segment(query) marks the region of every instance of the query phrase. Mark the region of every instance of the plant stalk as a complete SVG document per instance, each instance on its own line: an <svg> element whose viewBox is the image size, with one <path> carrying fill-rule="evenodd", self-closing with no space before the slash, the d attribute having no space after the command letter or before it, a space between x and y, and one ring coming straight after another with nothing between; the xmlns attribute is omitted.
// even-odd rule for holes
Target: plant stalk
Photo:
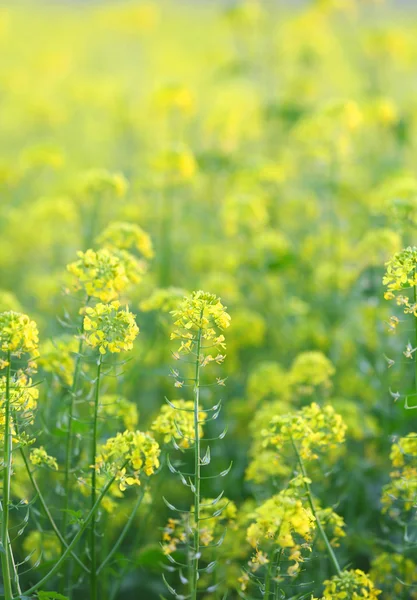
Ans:
<svg viewBox="0 0 417 600"><path fill-rule="evenodd" d="M199 406L200 384L200 363L201 341L202 331L200 326L198 331L197 344L197 356L195 366L194 397L194 436L195 440L194 451L195 462L194 471L194 517L195 521L194 536L194 545L193 550L194 554L192 562L192 600L197 600L198 573L200 549L200 491L201 469L201 450L199 430Z"/></svg>
<svg viewBox="0 0 417 600"><path fill-rule="evenodd" d="M56 563L48 573L37 583L28 590L24 592L23 596L29 596L44 585L60 568L63 563L72 551L74 547L78 542L82 535L89 525L97 510L102 500L115 480L117 475L113 475L106 484L97 498L95 504L89 512L85 520L71 542L68 545L64 553L60 557ZM11 600L22 600L19 596L18 598L14 598Z"/></svg>
<svg viewBox="0 0 417 600"><path fill-rule="evenodd" d="M4 594L5 600L11 600L13 596L11 581L11 559L9 547L9 535L8 531L9 527L10 493L12 462L12 438L10 418L11 417L10 396L11 364L11 353L9 349L7 356L6 385L5 395L4 418L4 436L3 459L3 509L1 529L1 541L2 547L1 560L3 580Z"/></svg>
<svg viewBox="0 0 417 600"><path fill-rule="evenodd" d="M293 439L292 438L292 443L302 475L304 479L304 485L309 505L315 518L318 531L326 547L329 556L337 575L341 575L341 569L336 556L326 534L318 514L312 494L305 466L303 460Z"/></svg>
<svg viewBox="0 0 417 600"><path fill-rule="evenodd" d="M102 362L102 356L100 353L97 365L97 371L94 401L93 430L91 452L91 459L90 457L92 471L91 478L91 510L94 506L96 501L97 492L96 488L97 482L97 474L95 469L97 449L97 439L98 413L100 393L100 381ZM96 542L96 516L94 512L91 519L90 538L91 565L90 582L90 600L97 600L97 565Z"/></svg>

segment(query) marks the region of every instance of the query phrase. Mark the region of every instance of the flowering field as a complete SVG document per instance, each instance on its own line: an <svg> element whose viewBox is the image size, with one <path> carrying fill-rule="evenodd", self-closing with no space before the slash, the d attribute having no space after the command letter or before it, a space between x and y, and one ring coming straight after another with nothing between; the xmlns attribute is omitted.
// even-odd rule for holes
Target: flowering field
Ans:
<svg viewBox="0 0 417 600"><path fill-rule="evenodd" d="M417 13L371 0L320 0L298 4L250 0L235 2L162 2L2 3L0 10L0 395L0 529L1 595L6 600L207 600L417 599L417 341L417 227L416 114Z"/></svg>

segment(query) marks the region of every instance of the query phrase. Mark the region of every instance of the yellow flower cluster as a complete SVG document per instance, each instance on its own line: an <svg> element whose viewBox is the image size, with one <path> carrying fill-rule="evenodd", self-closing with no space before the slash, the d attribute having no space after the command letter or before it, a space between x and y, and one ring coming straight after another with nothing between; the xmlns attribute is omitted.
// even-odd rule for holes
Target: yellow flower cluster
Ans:
<svg viewBox="0 0 417 600"><path fill-rule="evenodd" d="M39 392L37 388L33 386L32 381L24 372L20 371L11 379L9 392L10 394L10 406L11 410L14 415L11 419L11 429L15 441L24 444L29 443L29 437L23 432L17 436L13 422L16 417L18 412L21 420L24 420L25 425L33 424L34 420L34 412L37 407L37 401L39 396ZM5 404L4 400L6 396L6 376L1 376L0 381L0 441L4 440L4 435L6 419Z"/></svg>
<svg viewBox="0 0 417 600"><path fill-rule="evenodd" d="M106 472L116 477L120 490L124 491L127 486L136 485L140 485L141 482L139 477L142 473L147 476L152 475L159 466L160 447L151 434L138 431L126 431L108 439L101 449L95 467L98 473Z"/></svg>
<svg viewBox="0 0 417 600"><path fill-rule="evenodd" d="M225 349L225 338L220 332L229 327L231 318L219 298L212 294L200 290L183 299L178 308L171 313L175 319L174 324L176 328L171 335L171 339L178 339L182 340L177 353L189 353L197 342L198 334L201 330L201 336L204 340L209 341L213 347L221 348Z"/></svg>
<svg viewBox="0 0 417 600"><path fill-rule="evenodd" d="M370 572L370 576L377 586L381 588L386 600L396 600L402 597L406 593L409 600L417 600L417 566L411 559L407 558L400 554L396 554L382 553L373 560Z"/></svg>
<svg viewBox="0 0 417 600"><path fill-rule="evenodd" d="M118 256L106 248L95 251L90 249L85 252L78 251L78 260L67 265L67 269L74 277L76 281L74 285L76 290L83 289L87 296L97 298L103 302L109 302L117 298L119 293L125 289L129 282L124 264Z"/></svg>
<svg viewBox="0 0 417 600"><path fill-rule="evenodd" d="M175 408L166 404L162 406L159 414L154 421L151 428L155 432L164 436L163 441L168 444L173 438L177 441L177 445L182 448L188 448L194 444L194 416L193 412L194 402L180 399L172 402ZM207 417L207 412L199 411L199 432L200 438L204 436L203 425Z"/></svg>
<svg viewBox="0 0 417 600"><path fill-rule="evenodd" d="M320 352L314 351L309 352L303 352L296 357L291 367L290 374L291 381L300 389L311 392L311 388L321 386L325 388L329 388L331 384L331 378L335 372L335 368L329 359Z"/></svg>
<svg viewBox="0 0 417 600"><path fill-rule="evenodd" d="M415 508L417 495L417 433L410 433L405 437L401 438L392 445L390 456L394 470L390 474L391 480L383 489L381 501L383 508L383 513L388 512L392 518L398 518L402 513L410 511Z"/></svg>
<svg viewBox="0 0 417 600"><path fill-rule="evenodd" d="M293 486L271 497L254 511L252 515L253 522L247 530L247 539L253 548L275 548L288 549L288 560L293 563L288 569L288 575L295 575L302 561L301 548L309 548L316 528L315 519L311 510L303 506L303 502L294 491ZM255 560L252 560L252 569L257 570L261 564L259 556L255 556Z"/></svg>
<svg viewBox="0 0 417 600"><path fill-rule="evenodd" d="M116 394L106 394L101 396L99 410L99 414L120 419L123 423L125 428L130 431L134 430L138 422L139 418L138 409L136 404L128 400L124 397Z"/></svg>
<svg viewBox="0 0 417 600"><path fill-rule="evenodd" d="M272 361L263 361L257 365L250 373L247 384L247 393L250 401L257 404L262 400L273 398L281 398L286 401L290 398L292 387L292 382L289 375L280 364Z"/></svg>
<svg viewBox="0 0 417 600"><path fill-rule="evenodd" d="M343 571L340 575L336 575L330 580L324 581L325 587L322 600L362 600L360 599L376 600L381 593L375 586L370 577L357 568L356 570Z"/></svg>
<svg viewBox="0 0 417 600"><path fill-rule="evenodd" d="M100 245L112 249L130 250L135 249L146 259L151 259L154 255L152 243L150 236L139 226L135 224L126 222L117 222L110 223L106 229L99 235L96 241Z"/></svg>
<svg viewBox="0 0 417 600"><path fill-rule="evenodd" d="M222 497L219 501L209 498L204 498L201 500L200 521L200 542L202 546L209 546L217 536L220 537L224 531L224 527L230 528L233 527L238 512L235 504L226 497ZM185 544L187 540L187 534L190 535L194 526L193 512L194 507L191 508L191 524L188 515L184 515L179 519L170 518L166 526L163 531L163 542L162 544L163 552L167 555L171 554L176 551L181 544Z"/></svg>
<svg viewBox="0 0 417 600"><path fill-rule="evenodd" d="M79 184L79 190L83 195L92 196L99 196L112 195L119 198L123 197L126 193L128 187L128 183L123 175L119 173L113 173L103 169L92 169L87 171L80 177Z"/></svg>
<svg viewBox="0 0 417 600"><path fill-rule="evenodd" d="M152 161L156 173L162 175L162 181L171 185L175 185L184 184L192 180L196 173L197 169L197 163L193 154L189 148L183 147L179 148L170 148L159 153Z"/></svg>
<svg viewBox="0 0 417 600"><path fill-rule="evenodd" d="M39 392L37 388L33 386L32 381L26 374L21 371L19 371L12 379L10 386L10 403L11 409L15 412L25 412L27 418L37 407L37 401L39 396ZM0 397L4 399L6 391L6 377L2 376L0 379Z"/></svg>
<svg viewBox="0 0 417 600"><path fill-rule="evenodd" d="M94 307L87 307L84 319L84 329L86 333L86 341L88 345L94 348L98 347L101 354L105 354L107 351L114 353L131 350L135 339L139 332L134 315L127 310L121 310L119 301L115 301L109 304L104 304L100 303Z"/></svg>
<svg viewBox="0 0 417 600"><path fill-rule="evenodd" d="M78 344L76 339L69 336L62 336L45 341L39 348L39 357L37 363L45 371L58 377L67 385L71 385L74 369L74 358L73 354L77 351Z"/></svg>
<svg viewBox="0 0 417 600"><path fill-rule="evenodd" d="M31 450L30 455L30 460L32 464L36 466L45 465L49 467L54 470L58 470L58 465L57 460L53 457L47 454L47 453L43 446L38 447L40 448L35 448Z"/></svg>
<svg viewBox="0 0 417 600"><path fill-rule="evenodd" d="M38 330L35 322L31 320L27 315L11 311L0 313L0 347L3 352L9 352L14 355L20 356L23 353L29 353L36 355L39 341Z"/></svg>
<svg viewBox="0 0 417 600"><path fill-rule="evenodd" d="M318 453L330 452L338 447L345 440L346 427L340 415L335 412L332 406L328 405L321 407L315 403L303 408L297 412L273 417L269 428L262 431L265 447L272 446L279 453L285 445L293 441L296 445L301 457L305 460L313 460L318 458Z"/></svg>
<svg viewBox="0 0 417 600"><path fill-rule="evenodd" d="M149 297L141 301L139 307L141 311L146 312L157 310L166 313L173 311L178 306L178 302L184 297L184 290L180 288L170 287L166 288L158 288L154 289Z"/></svg>
<svg viewBox="0 0 417 600"><path fill-rule="evenodd" d="M404 306L404 313L417 315L417 305L411 302L407 296L396 293L402 290L411 288L417 285L417 247L409 247L398 252L386 263L386 272L383 278L383 284L387 286L387 290L383 297L388 300L396 298L396 301L399 306Z"/></svg>

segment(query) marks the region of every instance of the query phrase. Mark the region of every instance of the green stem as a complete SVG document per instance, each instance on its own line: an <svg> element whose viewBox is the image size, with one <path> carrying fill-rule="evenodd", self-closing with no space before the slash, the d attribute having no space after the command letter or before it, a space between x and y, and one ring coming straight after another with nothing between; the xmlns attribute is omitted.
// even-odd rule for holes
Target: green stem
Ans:
<svg viewBox="0 0 417 600"><path fill-rule="evenodd" d="M64 562L80 539L82 535L89 525L91 520L95 515L100 504L103 498L115 480L116 475L113 475L102 490L95 503L89 512L85 520L77 533L73 539L68 545L64 553L60 557L52 569L36 584L26 591L24 592L23 596L28 596L43 586L60 568L63 563ZM13 598L13 600L20 600L20 598ZM127 464L125 464L122 468Z"/></svg>
<svg viewBox="0 0 417 600"><path fill-rule="evenodd" d="M280 549L277 555L277 559L274 567L275 573L275 583L274 600L280 600L280 585L279 581L280 565L283 552L283 551L284 550Z"/></svg>
<svg viewBox="0 0 417 600"><path fill-rule="evenodd" d="M45 515L49 521L52 528L59 540L62 546L66 549L68 548L68 545L57 526L42 494L38 484L32 472L31 471L28 459L22 447L20 447L20 453L24 462L29 478L34 489L38 497ZM71 551L71 555L76 561L83 570L89 573L89 570L79 558L76 553L72 552Z"/></svg>
<svg viewBox="0 0 417 600"><path fill-rule="evenodd" d="M194 517L195 521L194 536L192 568L192 574L193 580L191 600L197 600L198 570L199 564L200 542L200 487L201 453L199 429L199 405L200 383L200 365L201 337L202 333L201 328L199 328L197 340L197 356L195 366L194 397L194 436L195 440L194 453L195 462L194 471Z"/></svg>
<svg viewBox="0 0 417 600"><path fill-rule="evenodd" d="M415 377L415 390L417 393L417 317L415 317L415 347L416 349L414 353ZM417 286L415 285L413 289L414 297L414 303L416 306L417 302ZM417 269L415 269L415 274L417 277Z"/></svg>
<svg viewBox="0 0 417 600"><path fill-rule="evenodd" d="M98 414L100 391L100 381L102 362L102 356L100 353L97 365L97 374L95 390L93 422L93 430L91 451L91 455L90 459L92 471L91 478L91 507L95 506L97 490L96 492L97 476L95 466L96 462ZM90 586L90 600L97 600L97 568L96 541L96 520L95 513L92 517L90 533L91 535L90 539L91 563Z"/></svg>
<svg viewBox="0 0 417 600"><path fill-rule="evenodd" d="M111 550L107 556L100 565L97 570L97 575L101 572L117 550L120 546L122 542L129 530L133 522L137 512L142 502L144 495L143 491L138 497L136 502L130 515L128 520L125 525L117 540L113 545Z"/></svg>
<svg viewBox="0 0 417 600"><path fill-rule="evenodd" d="M14 558L11 545L10 539L10 535L8 535L8 547L10 564L12 568L13 574L13 583L15 584L16 588L18 594L21 594L21 590L20 585L19 578ZM0 513L4 512L3 511L3 506L1 500L0 502Z"/></svg>
<svg viewBox="0 0 417 600"><path fill-rule="evenodd" d="M3 511L1 529L1 541L2 547L1 560L3 580L4 594L5 600L10 600L13 596L11 581L11 563L9 547L9 536L8 532L9 524L10 493L12 460L12 439L10 419L10 391L11 369L11 353L9 349L7 356L6 385L5 396L4 419L5 417L4 432L3 465Z"/></svg>
<svg viewBox="0 0 417 600"><path fill-rule="evenodd" d="M270 561L268 565L267 573L266 577L265 586L265 590L264 597L263 595L264 600L269 600L270 596L271 579L272 571L272 561Z"/></svg>
<svg viewBox="0 0 417 600"><path fill-rule="evenodd" d="M308 477L303 460L293 439L292 438L292 443L302 475L304 479L304 484L309 505L315 518L318 531L325 545L331 561L336 572L339 576L342 573L337 558L329 541L318 514L313 497L310 486L308 482Z"/></svg>
<svg viewBox="0 0 417 600"><path fill-rule="evenodd" d="M62 529L64 537L65 537L67 529L68 510L70 505L71 495L71 487L69 483L72 455L72 440L74 415L75 397L77 388L81 362L81 355L83 348L83 341L82 337L83 333L83 321L82 323L77 356L76 357L73 378L70 393L70 403L68 419L68 425L66 438L65 459L64 484L64 491L65 497L64 510L62 524Z"/></svg>

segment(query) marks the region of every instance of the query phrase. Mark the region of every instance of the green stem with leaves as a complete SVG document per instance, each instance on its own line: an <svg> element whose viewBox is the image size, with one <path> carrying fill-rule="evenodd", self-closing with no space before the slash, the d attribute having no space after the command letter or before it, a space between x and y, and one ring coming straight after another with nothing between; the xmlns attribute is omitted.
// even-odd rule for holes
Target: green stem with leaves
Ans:
<svg viewBox="0 0 417 600"><path fill-rule="evenodd" d="M60 531L43 496L38 484L31 470L28 459L24 451L23 447L20 447L20 452L27 472L32 485L37 495L45 515L47 518L52 528L60 542L62 547L66 550L69 546ZM75 552L71 552L71 555L83 570L89 573L89 570L79 558Z"/></svg>
<svg viewBox="0 0 417 600"><path fill-rule="evenodd" d="M137 512L142 502L144 496L144 492L141 492L138 497L132 510L127 522L126 523L116 542L113 544L112 548L109 553L100 565L97 570L97 576L102 571L118 549L123 541L125 537L132 525Z"/></svg>
<svg viewBox="0 0 417 600"><path fill-rule="evenodd" d="M64 553L60 557L52 569L36 584L24 592L23 596L29 596L40 588L49 581L52 576L59 570L80 539L84 532L90 524L91 521L94 517L99 507L102 500L117 477L113 475L106 484L97 498L94 505L89 512L85 520L71 542L68 545ZM14 600L21 600L20 596L12 599ZM126 462L122 468L124 468L127 464Z"/></svg>
<svg viewBox="0 0 417 600"><path fill-rule="evenodd" d="M4 594L5 600L10 600L13 596L11 580L12 562L9 547L9 535L8 531L9 527L10 493L12 462L12 445L11 420L10 392L11 378L11 354L8 350L7 357L6 384L4 404L4 437L3 460L3 509L1 529L1 541L2 547L1 560L3 580Z"/></svg>
<svg viewBox="0 0 417 600"><path fill-rule="evenodd" d="M314 500L311 490L304 462L293 439L292 443L302 475L304 479L304 485L308 502L312 512L315 518L318 531L326 547L330 559L337 575L341 575L341 569L336 556L331 545L321 522Z"/></svg>
<svg viewBox="0 0 417 600"><path fill-rule="evenodd" d="M96 487L97 483L97 474L95 469L97 449L98 419L98 415L100 392L100 382L102 362L102 356L100 353L97 364L97 372L95 386L93 422L93 430L90 462L92 470L91 477L91 509L95 505L97 493ZM96 541L96 517L94 513L91 520L90 537L91 567L90 580L90 600L97 600L97 564Z"/></svg>
<svg viewBox="0 0 417 600"><path fill-rule="evenodd" d="M201 450L199 430L199 407L200 385L200 369L201 365L200 361L201 343L202 331L200 326L198 331L195 369L194 388L194 438L195 440L194 447L194 517L195 521L194 532L193 557L192 562L192 600L197 600L198 573L200 548L200 492L201 470Z"/></svg>

